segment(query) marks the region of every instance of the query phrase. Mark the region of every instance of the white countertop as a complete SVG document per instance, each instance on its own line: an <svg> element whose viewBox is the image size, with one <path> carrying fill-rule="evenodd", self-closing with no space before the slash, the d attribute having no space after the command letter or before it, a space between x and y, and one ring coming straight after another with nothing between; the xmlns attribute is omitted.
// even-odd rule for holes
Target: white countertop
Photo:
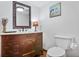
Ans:
<svg viewBox="0 0 79 59"><path fill-rule="evenodd" d="M25 34L36 33L41 33L39 32L15 32L13 33L0 33L0 35L12 35L21 34Z"/></svg>

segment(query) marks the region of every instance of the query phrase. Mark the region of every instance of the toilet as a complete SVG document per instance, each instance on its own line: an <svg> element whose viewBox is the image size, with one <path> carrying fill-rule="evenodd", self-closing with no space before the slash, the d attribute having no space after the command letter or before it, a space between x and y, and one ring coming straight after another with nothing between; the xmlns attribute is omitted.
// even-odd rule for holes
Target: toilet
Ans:
<svg viewBox="0 0 79 59"><path fill-rule="evenodd" d="M66 36L56 35L54 36L55 42L55 47L52 47L47 50L47 55L45 56L50 57L65 57L66 55L66 51L65 50L70 48L71 40L72 42L73 37Z"/></svg>
<svg viewBox="0 0 79 59"><path fill-rule="evenodd" d="M50 48L47 53L47 56L50 57L64 57L65 55L65 50L59 47L52 47L54 48Z"/></svg>

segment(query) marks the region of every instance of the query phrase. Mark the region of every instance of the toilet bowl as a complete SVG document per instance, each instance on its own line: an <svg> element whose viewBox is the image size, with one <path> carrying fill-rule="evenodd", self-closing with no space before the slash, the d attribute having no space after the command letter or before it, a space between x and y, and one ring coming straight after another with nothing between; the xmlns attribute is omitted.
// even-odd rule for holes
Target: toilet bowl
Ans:
<svg viewBox="0 0 79 59"><path fill-rule="evenodd" d="M55 36L54 37L56 45L55 47L52 47L47 50L47 55L45 56L50 57L65 57L66 55L66 54L65 50L68 49L73 38L72 37L64 36L57 35Z"/></svg>
<svg viewBox="0 0 79 59"><path fill-rule="evenodd" d="M47 57L65 57L66 56L65 51L65 50L59 47L54 47L49 49L48 49L47 53Z"/></svg>

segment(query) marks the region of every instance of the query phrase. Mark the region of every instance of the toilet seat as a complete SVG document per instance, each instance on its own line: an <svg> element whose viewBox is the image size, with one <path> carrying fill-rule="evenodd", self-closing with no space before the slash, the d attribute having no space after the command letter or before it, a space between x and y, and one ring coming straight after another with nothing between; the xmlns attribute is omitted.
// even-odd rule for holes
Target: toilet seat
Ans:
<svg viewBox="0 0 79 59"><path fill-rule="evenodd" d="M65 50L59 47L51 47L53 48L49 48L47 52L47 56L50 57L60 57L65 55Z"/></svg>

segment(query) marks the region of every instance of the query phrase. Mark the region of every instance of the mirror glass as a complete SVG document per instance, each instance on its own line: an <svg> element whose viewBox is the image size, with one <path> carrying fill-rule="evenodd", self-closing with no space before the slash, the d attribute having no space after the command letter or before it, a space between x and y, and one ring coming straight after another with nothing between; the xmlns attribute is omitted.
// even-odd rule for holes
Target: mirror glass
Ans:
<svg viewBox="0 0 79 59"><path fill-rule="evenodd" d="M13 11L14 9L13 14L14 12L13 17L13 24L14 28L30 28L31 26L31 7L27 5L17 2L13 2L13 7L14 7Z"/></svg>

